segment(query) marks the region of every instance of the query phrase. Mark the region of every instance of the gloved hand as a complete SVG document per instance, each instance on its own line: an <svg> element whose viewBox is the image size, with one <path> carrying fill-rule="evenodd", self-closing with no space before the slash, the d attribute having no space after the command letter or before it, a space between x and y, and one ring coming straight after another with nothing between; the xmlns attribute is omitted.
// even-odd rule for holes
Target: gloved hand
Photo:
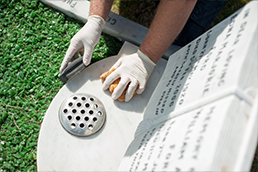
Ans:
<svg viewBox="0 0 258 172"><path fill-rule="evenodd" d="M105 24L105 20L101 17L96 15L92 15L91 17L90 15L87 22L80 31L75 34L71 40L71 42L65 56L60 68L60 72L62 72L67 66L70 61L77 58L79 53L83 56L83 62L86 66L90 64L91 60L92 53L94 49L100 38L100 36Z"/></svg>
<svg viewBox="0 0 258 172"><path fill-rule="evenodd" d="M125 102L128 102L133 96L133 94L136 89L139 83L139 87L137 91L137 94L141 94L144 90L146 85L146 83L153 70L156 65L152 60L150 60L148 56L144 54L139 50L137 52L128 56L121 57L111 68L116 68L116 70L108 76L103 84L103 90L105 90L109 88L109 87L116 79L121 78L121 79L118 85L115 89L112 95L112 99L114 100L120 97L120 96L128 84L129 84L129 86L126 92L125 97Z"/></svg>

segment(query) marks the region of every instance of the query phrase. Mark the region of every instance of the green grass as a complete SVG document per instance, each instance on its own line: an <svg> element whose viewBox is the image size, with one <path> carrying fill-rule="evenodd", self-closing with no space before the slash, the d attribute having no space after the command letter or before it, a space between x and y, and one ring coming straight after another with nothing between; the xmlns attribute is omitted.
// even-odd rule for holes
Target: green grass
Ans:
<svg viewBox="0 0 258 172"><path fill-rule="evenodd" d="M45 113L52 100L64 83L58 80L59 68L69 44L71 37L84 25L81 22L68 18L61 13L53 10L38 1L24 0L0 0L0 97L0 170L9 171L19 171L36 170L36 163L37 141L41 123ZM116 39L110 36L103 34L99 42L94 51L92 62L117 54L122 44Z"/></svg>
<svg viewBox="0 0 258 172"><path fill-rule="evenodd" d="M227 0L227 1L215 20L211 25L211 27L215 26L217 24L235 12L249 2L251 1L249 0Z"/></svg>
<svg viewBox="0 0 258 172"><path fill-rule="evenodd" d="M0 0L0 171L36 171L36 164L37 142L40 126L46 111L52 100L64 83L58 80L59 68L69 44L70 40L73 36L84 24L72 19L44 5L40 2L36 0ZM116 39L110 36L103 34L98 44L95 48L92 62L117 54L122 44ZM229 15L239 7L234 6L236 3L242 5L243 0L229 0L228 4L223 10L216 22L218 22ZM256 163L256 167L253 171L258 168ZM116 1L116 5L120 4Z"/></svg>

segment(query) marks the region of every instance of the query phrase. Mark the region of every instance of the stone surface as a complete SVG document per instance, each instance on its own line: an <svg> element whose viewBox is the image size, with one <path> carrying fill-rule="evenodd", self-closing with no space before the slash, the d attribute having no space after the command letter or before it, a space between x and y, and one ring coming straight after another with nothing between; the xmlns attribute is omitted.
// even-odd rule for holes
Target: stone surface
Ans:
<svg viewBox="0 0 258 172"><path fill-rule="evenodd" d="M257 16L258 1L252 1L243 8L172 55L168 61L167 66L146 108L143 120L139 125L135 135L135 138L130 145L119 167L119 171L249 171L250 169L258 139L258 132L257 128L258 124L257 102L258 90L258 41L257 37L258 33Z"/></svg>
<svg viewBox="0 0 258 172"><path fill-rule="evenodd" d="M139 123L142 119L146 105L160 78L166 66L166 60L162 59L158 62L151 76L148 81L146 89L141 95L135 95L130 102L126 103L125 102L113 101L109 91L102 91L102 82L99 76L110 68L120 56L136 52L137 47L129 43L126 42L117 56L110 57L95 63L87 68L69 81L58 93L53 100L46 113L41 128L39 136L37 158L38 171L98 171L117 170L121 160L130 142L133 140L135 131ZM107 113L107 119L105 125L100 131L93 135L88 137L77 137L66 132L61 125L58 118L58 110L63 101L75 93L85 93L93 95L99 98L104 105Z"/></svg>

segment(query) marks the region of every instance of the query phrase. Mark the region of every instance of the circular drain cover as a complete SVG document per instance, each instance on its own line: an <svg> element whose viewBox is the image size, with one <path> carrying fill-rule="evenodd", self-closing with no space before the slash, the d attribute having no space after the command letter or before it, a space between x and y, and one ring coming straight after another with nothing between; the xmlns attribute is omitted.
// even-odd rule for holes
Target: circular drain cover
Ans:
<svg viewBox="0 0 258 172"><path fill-rule="evenodd" d="M65 129L70 133L77 136L89 136L99 131L104 124L106 119L106 112L104 107L101 101L95 97L91 95L87 94L75 94L64 101L61 106L59 110L59 118L60 122Z"/></svg>

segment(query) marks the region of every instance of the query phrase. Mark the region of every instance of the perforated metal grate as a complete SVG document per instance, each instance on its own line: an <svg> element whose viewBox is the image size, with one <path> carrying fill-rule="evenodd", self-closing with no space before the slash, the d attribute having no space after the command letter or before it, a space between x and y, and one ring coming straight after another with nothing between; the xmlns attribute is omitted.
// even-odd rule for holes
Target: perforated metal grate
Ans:
<svg viewBox="0 0 258 172"><path fill-rule="evenodd" d="M59 111L59 119L61 124L64 128L65 130L74 135L79 136L89 136L95 133L101 129L105 122L106 118L106 112L104 106L101 101L97 98L91 95L87 94L75 94L64 101L61 105Z"/></svg>

